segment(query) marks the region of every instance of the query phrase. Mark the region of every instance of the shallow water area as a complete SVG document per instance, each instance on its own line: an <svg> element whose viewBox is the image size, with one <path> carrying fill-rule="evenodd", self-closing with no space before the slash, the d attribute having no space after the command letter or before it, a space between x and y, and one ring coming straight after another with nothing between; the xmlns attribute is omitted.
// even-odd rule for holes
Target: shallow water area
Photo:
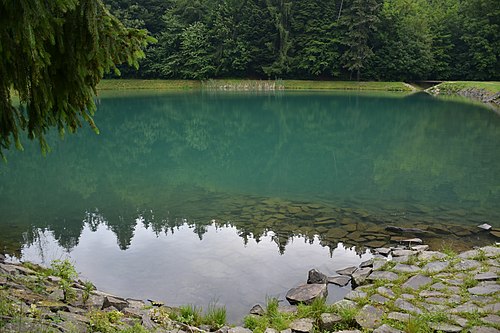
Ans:
<svg viewBox="0 0 500 333"><path fill-rule="evenodd" d="M459 250L497 241L494 231L500 229L500 164L500 116L485 107L460 101L436 99L424 94L304 92L224 93L198 91L182 92L142 92L101 93L95 120L101 132L98 136L86 127L62 140L54 132L48 137L53 152L42 158L36 143L25 143L25 152L7 152L8 163L0 165L0 248L14 258L49 264L51 260L69 256L84 278L90 279L102 290L133 298L162 300L171 305L191 303L205 306L216 301L227 306L230 320L237 321L256 303L265 301L266 296L283 297L287 290L306 281L308 269L317 268L332 276L336 269L358 264L370 257L367 249L396 244L401 238L418 236L436 249L446 244ZM341 298L348 288L330 287L330 300ZM417 234L390 232L389 226L419 229ZM481 231L476 226L483 223L493 225L494 232Z"/></svg>

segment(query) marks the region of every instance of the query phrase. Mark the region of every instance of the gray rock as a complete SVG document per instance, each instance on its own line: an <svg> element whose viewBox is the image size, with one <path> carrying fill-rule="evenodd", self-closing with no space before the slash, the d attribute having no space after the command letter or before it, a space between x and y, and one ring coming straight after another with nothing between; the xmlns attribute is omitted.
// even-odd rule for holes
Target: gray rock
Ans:
<svg viewBox="0 0 500 333"><path fill-rule="evenodd" d="M496 273L492 272L487 272L483 273L477 274L473 278L479 281L488 281L490 280L495 281L498 277L498 275Z"/></svg>
<svg viewBox="0 0 500 333"><path fill-rule="evenodd" d="M394 272L405 273L415 273L421 270L420 269L418 266L412 265L408 265L399 263L392 269Z"/></svg>
<svg viewBox="0 0 500 333"><path fill-rule="evenodd" d="M446 258L447 256L443 253L436 251L426 251L418 253L418 258L421 260L440 260Z"/></svg>
<svg viewBox="0 0 500 333"><path fill-rule="evenodd" d="M91 309L102 309L104 304L105 297L99 295L95 295L91 294L85 304L85 306Z"/></svg>
<svg viewBox="0 0 500 333"><path fill-rule="evenodd" d="M152 320L149 314L149 313L142 315L141 323L143 327L149 330L152 330L156 328L157 326Z"/></svg>
<svg viewBox="0 0 500 333"><path fill-rule="evenodd" d="M283 313L292 314L296 314L298 310L297 306L295 305L279 305L278 308L278 312Z"/></svg>
<svg viewBox="0 0 500 333"><path fill-rule="evenodd" d="M373 266L373 270L379 270L387 263L387 259L382 259L376 258L378 259L374 259Z"/></svg>
<svg viewBox="0 0 500 333"><path fill-rule="evenodd" d="M411 257L415 257L413 256L401 256L397 257L393 257L392 260L393 262L398 263L406 263L410 261Z"/></svg>
<svg viewBox="0 0 500 333"><path fill-rule="evenodd" d="M343 309L341 308L349 309L356 308L356 303L350 300L344 299L343 299L334 303L333 305L338 308Z"/></svg>
<svg viewBox="0 0 500 333"><path fill-rule="evenodd" d="M320 315L320 320L319 322L321 330L326 331L332 331L335 327L335 325L342 321L341 317L331 313L324 313Z"/></svg>
<svg viewBox="0 0 500 333"><path fill-rule="evenodd" d="M476 260L462 259L459 263L455 264L454 268L461 271L469 271L473 269L475 269L481 266L481 263L477 262Z"/></svg>
<svg viewBox="0 0 500 333"><path fill-rule="evenodd" d="M500 333L500 332L498 329L491 327L479 326L474 327L470 328L468 332L473 333Z"/></svg>
<svg viewBox="0 0 500 333"><path fill-rule="evenodd" d="M410 318L410 315L405 313L396 312L392 312L387 315L388 319L396 320L402 322L408 322Z"/></svg>
<svg viewBox="0 0 500 333"><path fill-rule="evenodd" d="M121 311L125 316L135 318L141 319L145 312L145 311L138 308L131 307L127 307L121 310Z"/></svg>
<svg viewBox="0 0 500 333"><path fill-rule="evenodd" d="M372 259L374 258L370 259L361 263L359 266L361 268L372 267L373 265L374 259Z"/></svg>
<svg viewBox="0 0 500 333"><path fill-rule="evenodd" d="M477 286L472 288L468 288L469 293L476 295L489 295L497 292L500 291L500 285L496 284L492 285L493 284L481 284Z"/></svg>
<svg viewBox="0 0 500 333"><path fill-rule="evenodd" d="M466 327L468 323L467 319L461 317L457 315L449 315L449 319L456 324L457 324L462 327Z"/></svg>
<svg viewBox="0 0 500 333"><path fill-rule="evenodd" d="M71 313L62 311L58 311L57 313L60 318L64 321L78 322L82 322L88 324L90 323L90 319L88 317L78 314Z"/></svg>
<svg viewBox="0 0 500 333"><path fill-rule="evenodd" d="M393 257L410 256L415 254L415 251L411 250L402 249L392 250L392 255Z"/></svg>
<svg viewBox="0 0 500 333"><path fill-rule="evenodd" d="M401 243L416 244L421 244L423 243L422 239L418 238L411 238L409 239L405 239L400 241Z"/></svg>
<svg viewBox="0 0 500 333"><path fill-rule="evenodd" d="M414 245L416 246L412 246L411 249L418 252L422 252L427 250L429 249L429 245Z"/></svg>
<svg viewBox="0 0 500 333"><path fill-rule="evenodd" d="M385 256L387 256L391 253L392 249L390 248L378 248L374 249L375 252Z"/></svg>
<svg viewBox="0 0 500 333"><path fill-rule="evenodd" d="M56 301L63 300L64 298L64 291L58 288L57 289L53 291L53 292L49 294L48 299Z"/></svg>
<svg viewBox="0 0 500 333"><path fill-rule="evenodd" d="M377 292L380 294L390 298L394 298L396 296L394 292L390 289L386 287L382 286L382 287L377 288Z"/></svg>
<svg viewBox="0 0 500 333"><path fill-rule="evenodd" d="M459 258L467 259L471 259L479 255L480 251L476 249L475 250L471 250L463 252L458 255Z"/></svg>
<svg viewBox="0 0 500 333"><path fill-rule="evenodd" d="M313 323L314 323L313 319L307 318L301 318L303 319L298 319L293 321L289 326L292 331L292 332L301 333L308 333L312 332L313 328Z"/></svg>
<svg viewBox="0 0 500 333"><path fill-rule="evenodd" d="M286 329L279 332L281 333L292 333L292 330L288 328L289 329Z"/></svg>
<svg viewBox="0 0 500 333"><path fill-rule="evenodd" d="M7 278L3 276L0 276L0 285L5 285L7 282Z"/></svg>
<svg viewBox="0 0 500 333"><path fill-rule="evenodd" d="M351 276L358 268L353 266L352 267L348 267L340 270L337 270L336 273L340 275L346 275Z"/></svg>
<svg viewBox="0 0 500 333"><path fill-rule="evenodd" d="M427 299L426 297L426 302L430 303L441 304L446 303L448 299L447 298L439 297L428 297Z"/></svg>
<svg viewBox="0 0 500 333"><path fill-rule="evenodd" d="M62 279L60 277L54 276L49 276L48 275L47 280L54 283L59 283Z"/></svg>
<svg viewBox="0 0 500 333"><path fill-rule="evenodd" d="M400 295L401 297L401 298L409 300L415 299L415 296L412 294L410 294L404 293Z"/></svg>
<svg viewBox="0 0 500 333"><path fill-rule="evenodd" d="M480 319L482 320L482 321L488 324L496 325L500 325L500 316L496 314L490 314Z"/></svg>
<svg viewBox="0 0 500 333"><path fill-rule="evenodd" d="M370 274L372 271L372 269L370 268L363 268L355 271L352 275L352 282L354 286L358 286L362 284Z"/></svg>
<svg viewBox="0 0 500 333"><path fill-rule="evenodd" d="M496 313L500 313L500 303L498 302L495 303L486 305L487 306L484 306L483 310L486 312Z"/></svg>
<svg viewBox="0 0 500 333"><path fill-rule="evenodd" d="M376 308L370 305L365 305L358 313L355 318L356 322L364 329L372 329L380 325L383 313L383 310Z"/></svg>
<svg viewBox="0 0 500 333"><path fill-rule="evenodd" d="M409 278L402 286L404 288L409 288L415 290L419 289L421 287L431 283L432 279L426 276L418 274Z"/></svg>
<svg viewBox="0 0 500 333"><path fill-rule="evenodd" d="M441 272L444 270L448 268L450 263L446 261L433 261L435 262L430 262L423 267L423 270L430 273L436 273Z"/></svg>
<svg viewBox="0 0 500 333"><path fill-rule="evenodd" d="M265 328L267 329L263 332L266 333L278 333L278 331L272 328Z"/></svg>
<svg viewBox="0 0 500 333"><path fill-rule="evenodd" d="M420 296L424 298L429 297L441 297L445 296L445 294L441 292L438 291L424 290L420 292L419 295Z"/></svg>
<svg viewBox="0 0 500 333"><path fill-rule="evenodd" d="M6 257L2 254L0 254L0 263L3 263L5 261Z"/></svg>
<svg viewBox="0 0 500 333"><path fill-rule="evenodd" d="M128 304L128 307L130 308L145 309L143 308L147 305L141 300L139 300L128 298L126 300Z"/></svg>
<svg viewBox="0 0 500 333"><path fill-rule="evenodd" d="M351 280L351 277L344 275L340 275L342 276L329 277L328 279L328 283L334 284L340 286L344 286L348 284Z"/></svg>
<svg viewBox="0 0 500 333"><path fill-rule="evenodd" d="M252 331L250 329L239 326L235 327L233 327L228 330L228 333L252 333Z"/></svg>
<svg viewBox="0 0 500 333"><path fill-rule="evenodd" d="M350 300L355 300L363 298L367 296L367 293L362 291L354 290L353 290L344 296L345 299Z"/></svg>
<svg viewBox="0 0 500 333"><path fill-rule="evenodd" d="M484 310L476 305L470 302L467 302L450 310L449 312L454 314L463 313L480 313L484 312Z"/></svg>
<svg viewBox="0 0 500 333"><path fill-rule="evenodd" d="M305 284L291 289L287 292L286 297L290 304L296 304L301 303L310 304L316 299L322 297L326 298L328 291L326 284Z"/></svg>
<svg viewBox="0 0 500 333"><path fill-rule="evenodd" d="M257 315L259 316L263 316L265 314L265 310L263 308L260 304L257 304L253 306L249 312L249 314Z"/></svg>
<svg viewBox="0 0 500 333"><path fill-rule="evenodd" d="M383 280L394 281L398 279L398 275L395 273L387 271L374 271L366 278L369 280Z"/></svg>
<svg viewBox="0 0 500 333"><path fill-rule="evenodd" d="M373 333L404 333L404 332L394 328L386 324L383 325L379 327L374 330L373 329Z"/></svg>
<svg viewBox="0 0 500 333"><path fill-rule="evenodd" d="M335 333L362 333L361 331L357 330L343 330L334 332Z"/></svg>
<svg viewBox="0 0 500 333"><path fill-rule="evenodd" d="M34 275L37 273L32 270L24 267L20 265L8 264L6 264L0 263L0 269L6 272L6 274L13 275L21 274L28 275Z"/></svg>
<svg viewBox="0 0 500 333"><path fill-rule="evenodd" d="M378 294L375 294L371 296L370 299L372 301L375 303L381 304L385 304L389 299L383 296Z"/></svg>
<svg viewBox="0 0 500 333"><path fill-rule="evenodd" d="M324 274L318 270L314 269L311 269L308 274L308 278L307 283L310 284L326 284L328 280L328 277Z"/></svg>
<svg viewBox="0 0 500 333"><path fill-rule="evenodd" d="M488 246L481 248L484 252L486 256L491 258L500 256L500 247L491 246Z"/></svg>
<svg viewBox="0 0 500 333"><path fill-rule="evenodd" d="M104 298L103 309L109 308L110 307L114 307L120 311L121 310L128 306L128 304L126 300L121 298L111 296L107 296L105 297Z"/></svg>
<svg viewBox="0 0 500 333"><path fill-rule="evenodd" d="M437 331L446 332L460 332L462 331L462 327L445 323L432 323L432 322L428 324L431 328Z"/></svg>
<svg viewBox="0 0 500 333"><path fill-rule="evenodd" d="M421 309L420 309L414 305L407 301L403 299L400 298L395 301L394 306L402 310L413 313L420 314L422 313Z"/></svg>

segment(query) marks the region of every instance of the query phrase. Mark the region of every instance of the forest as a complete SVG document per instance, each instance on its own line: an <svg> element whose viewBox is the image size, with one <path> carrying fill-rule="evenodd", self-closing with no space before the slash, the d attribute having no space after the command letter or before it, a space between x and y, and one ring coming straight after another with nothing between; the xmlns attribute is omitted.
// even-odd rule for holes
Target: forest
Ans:
<svg viewBox="0 0 500 333"><path fill-rule="evenodd" d="M500 80L500 7L497 0L103 0L110 11L128 27L146 29L157 41L146 48L146 58L141 60L139 69L121 68L122 77L135 78L177 78L181 79L234 78L274 79L284 78L327 80L336 79L402 81L433 80Z"/></svg>

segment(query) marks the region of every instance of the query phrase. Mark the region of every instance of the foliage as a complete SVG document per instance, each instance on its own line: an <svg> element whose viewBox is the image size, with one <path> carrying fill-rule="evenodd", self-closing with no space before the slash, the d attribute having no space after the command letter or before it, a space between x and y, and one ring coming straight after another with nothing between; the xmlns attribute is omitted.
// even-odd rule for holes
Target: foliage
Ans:
<svg viewBox="0 0 500 333"><path fill-rule="evenodd" d="M90 324L90 331L92 332L111 333L115 333L119 331L116 325L123 315L121 312L115 310L115 311L104 312L100 311L94 311L89 314Z"/></svg>
<svg viewBox="0 0 500 333"><path fill-rule="evenodd" d="M55 260L51 263L50 274L59 277L64 280L71 281L77 278L78 274L73 264L67 259L62 260L56 259L58 260Z"/></svg>
<svg viewBox="0 0 500 333"><path fill-rule="evenodd" d="M226 324L227 316L227 312L225 307L224 306L220 307L216 306L216 304L212 303L210 304L209 304L208 308L203 318L203 323L210 326L212 329L216 330L220 328Z"/></svg>
<svg viewBox="0 0 500 333"><path fill-rule="evenodd" d="M25 130L29 139L38 139L44 152L48 147L45 136L49 128L56 127L62 135L67 130L74 133L84 120L97 132L92 116L95 109L94 99L95 87L105 73L113 70L118 73L117 65L124 63L137 67L139 59L144 56L142 49L147 43L155 40L148 36L146 30L128 29L109 13L100 0L72 0L44 1L20 0L0 2L0 52L0 144L0 153L11 146L12 141L21 150L21 131ZM13 96L20 101L14 103Z"/></svg>
<svg viewBox="0 0 500 333"><path fill-rule="evenodd" d="M268 299L265 314L261 316L250 315L245 317L244 321L245 327L249 328L255 333L263 333L267 328L271 328L275 329L279 331L285 330L289 325L294 316L293 314L281 312L279 310L279 301L275 298Z"/></svg>
<svg viewBox="0 0 500 333"><path fill-rule="evenodd" d="M182 0L156 1L106 0L116 15L130 26L147 28L160 42L146 49L147 59L143 60L139 71L123 73L130 77L167 78L190 78L238 77L255 78L345 78L353 76L365 79L389 80L458 79L495 80L499 78L500 11L495 0L444 0L440 1L422 0L318 0L302 1L280 0L247 0L243 1L225 0L200 0L193 2Z"/></svg>

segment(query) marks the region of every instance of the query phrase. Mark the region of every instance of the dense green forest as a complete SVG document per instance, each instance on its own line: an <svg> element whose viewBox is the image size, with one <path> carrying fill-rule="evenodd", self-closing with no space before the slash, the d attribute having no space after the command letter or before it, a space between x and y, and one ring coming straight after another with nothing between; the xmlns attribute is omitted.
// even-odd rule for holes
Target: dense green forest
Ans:
<svg viewBox="0 0 500 333"><path fill-rule="evenodd" d="M122 69L124 77L201 79L217 77L330 79L395 80L451 79L474 80L500 80L500 7L497 0L104 0L109 9L127 26L146 29L159 41L146 50L147 57L141 63L140 70Z"/></svg>

